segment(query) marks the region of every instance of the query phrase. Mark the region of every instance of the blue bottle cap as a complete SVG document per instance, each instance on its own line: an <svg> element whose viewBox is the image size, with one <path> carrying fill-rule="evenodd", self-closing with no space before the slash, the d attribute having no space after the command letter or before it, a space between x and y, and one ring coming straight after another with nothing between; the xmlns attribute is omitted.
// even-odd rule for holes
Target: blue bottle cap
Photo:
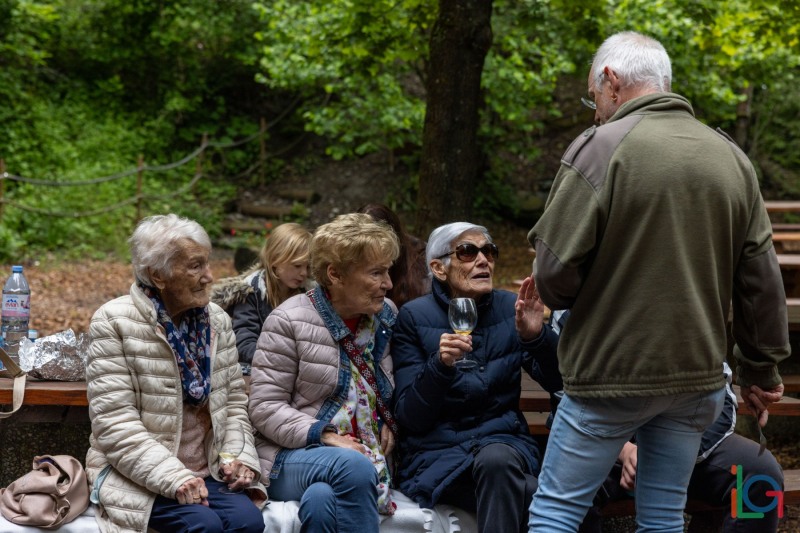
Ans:
<svg viewBox="0 0 800 533"><path fill-rule="evenodd" d="M13 266L12 267L12 273L21 273L23 270L23 266L19 265L15 265Z"/></svg>

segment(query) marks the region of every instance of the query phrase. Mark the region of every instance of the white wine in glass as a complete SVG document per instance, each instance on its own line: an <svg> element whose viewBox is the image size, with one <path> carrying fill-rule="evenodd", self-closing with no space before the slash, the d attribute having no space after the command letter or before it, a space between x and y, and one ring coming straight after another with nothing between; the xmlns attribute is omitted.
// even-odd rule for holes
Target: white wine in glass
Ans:
<svg viewBox="0 0 800 533"><path fill-rule="evenodd" d="M241 454L245 445L245 428L243 424L240 423L236 425L236 441L233 443L236 447L238 451L232 452L229 450L218 452L220 466L233 463ZM240 492L242 490L232 490L225 486L219 487L219 492L227 494L232 494Z"/></svg>
<svg viewBox="0 0 800 533"><path fill-rule="evenodd" d="M454 298L450 300L448 317L451 326L455 333L462 335L470 335L477 323L477 310L475 300L471 298ZM464 357L456 361L455 366L461 369L470 368L476 366L477 362L470 358L468 353Z"/></svg>

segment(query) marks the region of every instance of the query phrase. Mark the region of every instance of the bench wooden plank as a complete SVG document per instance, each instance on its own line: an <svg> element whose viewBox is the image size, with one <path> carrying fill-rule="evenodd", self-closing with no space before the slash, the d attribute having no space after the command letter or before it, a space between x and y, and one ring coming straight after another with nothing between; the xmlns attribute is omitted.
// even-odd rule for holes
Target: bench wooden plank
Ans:
<svg viewBox="0 0 800 533"><path fill-rule="evenodd" d="M787 375L781 375L783 381L785 392L800 392L800 375L791 374Z"/></svg>
<svg viewBox="0 0 800 533"><path fill-rule="evenodd" d="M787 304L787 309L789 328L791 330L800 324L800 298L787 298L786 302Z"/></svg>
<svg viewBox="0 0 800 533"><path fill-rule="evenodd" d="M772 227L773 231L800 231L800 223L772 223Z"/></svg>
<svg viewBox="0 0 800 533"><path fill-rule="evenodd" d="M771 213L800 212L800 201L791 201L781 200L777 201L771 200L773 201L765 201L764 204L768 212Z"/></svg>
<svg viewBox="0 0 800 533"><path fill-rule="evenodd" d="M37 381L28 379L25 392L24 405L51 405L74 406L88 406L85 382L67 382ZM550 411L550 403L549 394L542 389L540 385L526 375L522 382L523 391L520 400L520 409L524 412L542 412L546 413ZM782 401L770 406L770 414L779 415L800 416L800 399L784 396ZM7 405L12 403L13 380L6 378L0 378L0 404ZM784 376L784 383L787 390L800 390L800 376L794 375ZM739 397L739 413L746 414L743 403ZM735 385L734 390L739 394L739 389ZM246 376L246 381L249 387L249 376Z"/></svg>
<svg viewBox="0 0 800 533"><path fill-rule="evenodd" d="M787 505L800 505L800 469L793 469L789 470L784 470L784 503Z"/></svg>
<svg viewBox="0 0 800 533"><path fill-rule="evenodd" d="M523 414L525 417L531 434L539 436L548 435L549 431L545 425L549 414L545 412L524 412Z"/></svg>
<svg viewBox="0 0 800 533"><path fill-rule="evenodd" d="M52 405L75 406L87 406L88 402L86 394L86 383L82 381L78 382L37 381L27 378L23 405ZM0 404L11 404L13 395L13 379L7 378L0 378Z"/></svg>

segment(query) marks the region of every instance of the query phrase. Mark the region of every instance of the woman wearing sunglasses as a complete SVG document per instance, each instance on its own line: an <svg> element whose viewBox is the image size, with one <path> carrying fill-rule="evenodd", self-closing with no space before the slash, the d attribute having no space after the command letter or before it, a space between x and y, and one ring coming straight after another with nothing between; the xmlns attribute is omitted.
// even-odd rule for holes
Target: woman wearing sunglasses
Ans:
<svg viewBox="0 0 800 533"><path fill-rule="evenodd" d="M493 288L493 271L500 252L485 227L459 221L436 228L428 239L426 258L432 277L432 293L408 302L400 310L392 343L396 385L395 414L400 426L400 465L396 476L400 490L425 508L443 502L476 512L480 531L527 531L528 506L536 486L540 457L537 445L519 408L521 370L525 370L547 390L555 393L562 387L556 356L557 335L543 321L543 307L531 279L526 280L518 295ZM456 335L448 322L449 301L457 296L475 299L479 317L471 335ZM478 364L462 370L455 363L467 355Z"/></svg>

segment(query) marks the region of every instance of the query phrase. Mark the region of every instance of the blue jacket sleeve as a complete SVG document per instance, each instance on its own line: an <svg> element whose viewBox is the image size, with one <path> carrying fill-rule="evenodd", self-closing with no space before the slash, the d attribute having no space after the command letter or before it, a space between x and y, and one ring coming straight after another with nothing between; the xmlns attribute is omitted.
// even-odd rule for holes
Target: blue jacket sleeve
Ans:
<svg viewBox="0 0 800 533"><path fill-rule="evenodd" d="M557 351L559 336L550 325L545 324L538 339L527 342L520 342L527 352L523 362L523 367L533 379L540 383L544 390L552 393L563 389L563 382L558 366Z"/></svg>

